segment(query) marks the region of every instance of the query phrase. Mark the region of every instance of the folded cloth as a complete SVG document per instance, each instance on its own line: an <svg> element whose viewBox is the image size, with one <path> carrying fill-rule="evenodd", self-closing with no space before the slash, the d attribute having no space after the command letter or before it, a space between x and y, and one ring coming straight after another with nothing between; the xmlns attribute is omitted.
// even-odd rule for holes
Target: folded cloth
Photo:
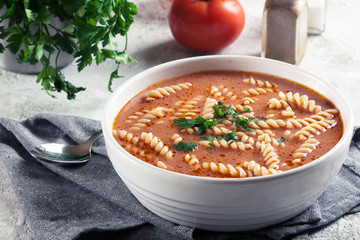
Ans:
<svg viewBox="0 0 360 240"><path fill-rule="evenodd" d="M53 142L72 144L79 144L101 128L99 121L72 116L44 114L39 114L21 122L8 119L0 118L0 157L4 162L19 202L34 234L37 239L185 239L286 239L290 238L307 239L309 233L319 230L345 215L360 211L360 128L355 128L349 154L339 173L318 200L309 208L299 215L283 223L256 231L230 233L206 231L187 227L172 223L157 216L149 211L140 204L129 191L115 171L107 157L102 137L93 146L93 152L91 160L85 164L69 167L41 161L35 159L28 153L31 148L42 143Z"/></svg>

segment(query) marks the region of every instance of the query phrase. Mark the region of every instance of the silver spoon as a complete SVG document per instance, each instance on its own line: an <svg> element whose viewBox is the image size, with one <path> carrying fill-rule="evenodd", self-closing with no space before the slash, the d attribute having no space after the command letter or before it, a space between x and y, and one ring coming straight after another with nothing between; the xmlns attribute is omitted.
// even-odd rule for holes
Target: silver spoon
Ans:
<svg viewBox="0 0 360 240"><path fill-rule="evenodd" d="M77 164L86 162L90 159L91 153L91 147L93 143L97 139L102 136L102 129L89 138L87 141L80 145L68 145L53 143L42 144L38 146L31 149L30 154L34 157L41 160L58 163L67 164Z"/></svg>

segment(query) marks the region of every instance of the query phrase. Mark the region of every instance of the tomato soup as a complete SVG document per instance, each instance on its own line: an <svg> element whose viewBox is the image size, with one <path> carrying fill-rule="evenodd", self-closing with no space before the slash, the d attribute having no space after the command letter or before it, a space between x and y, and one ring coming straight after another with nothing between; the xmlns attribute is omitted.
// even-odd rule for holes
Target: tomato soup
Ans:
<svg viewBox="0 0 360 240"><path fill-rule="evenodd" d="M164 169L180 173L198 176L230 178L253 177L280 173L303 165L315 160L333 148L343 135L343 124L339 112L332 103L311 89L286 79L258 73L237 71L207 71L198 72L163 80L145 89L131 99L120 111L113 123L113 136L122 147L136 157L148 163Z"/></svg>

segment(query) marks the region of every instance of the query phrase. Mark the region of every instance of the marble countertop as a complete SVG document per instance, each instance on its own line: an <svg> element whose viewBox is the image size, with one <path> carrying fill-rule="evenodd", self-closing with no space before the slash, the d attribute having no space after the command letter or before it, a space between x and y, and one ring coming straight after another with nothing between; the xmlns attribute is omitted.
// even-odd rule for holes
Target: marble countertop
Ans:
<svg viewBox="0 0 360 240"><path fill-rule="evenodd" d="M328 0L326 27L324 32L320 35L312 35L308 37L306 53L299 67L327 81L337 88L347 99L352 104L355 120L355 125L360 125L360 102L358 98L360 91L360 29L357 25L360 19L358 12L360 8L360 1L356 0L339 1L333 0ZM41 86L35 83L36 75L17 74L0 69L0 117L22 120L38 113L51 113L77 115L95 119L100 119L102 108L111 93L107 91L107 83L109 75L116 67L112 62L106 62L99 66L92 66L78 73L76 69L76 64L72 63L63 70L67 80L78 86L85 86L87 90L79 94L75 101L68 101L63 93L52 99L44 92L40 90ZM173 39L167 23L167 14L170 4L168 0L137 0L138 14L130 30L128 50L129 54L137 60L136 64L121 65L119 71L124 77L114 81L113 85L114 89L134 75L150 67L172 60L200 55L182 47ZM18 204L5 168L0 158L0 239L33 239L33 235L26 221ZM216 54L244 55L260 56L261 48L261 25L264 0L248 1L240 0L246 13L246 24L241 36L229 47ZM346 216L318 232L312 233L311 238L315 240L330 239L360 239L360 213Z"/></svg>

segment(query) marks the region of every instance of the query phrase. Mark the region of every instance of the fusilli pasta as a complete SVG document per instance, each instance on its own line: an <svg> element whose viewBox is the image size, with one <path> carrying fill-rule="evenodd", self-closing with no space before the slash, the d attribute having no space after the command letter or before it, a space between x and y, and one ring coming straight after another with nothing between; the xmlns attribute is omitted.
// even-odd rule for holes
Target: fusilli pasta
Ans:
<svg viewBox="0 0 360 240"><path fill-rule="evenodd" d="M161 153L159 154L163 156L164 156L168 159L172 158L173 156L173 152L160 140L156 137L155 138L151 132L150 133L142 132L140 139L141 139L153 149L157 152Z"/></svg>
<svg viewBox="0 0 360 240"><path fill-rule="evenodd" d="M307 154L313 151L319 143L319 141L313 138L309 138L297 149L295 151L292 156L293 160L300 159L300 160L305 157L307 156Z"/></svg>
<svg viewBox="0 0 360 240"><path fill-rule="evenodd" d="M307 95L301 95L298 93L293 94L292 92L288 92L287 95L280 91L279 94L279 96L281 99L291 103L295 103L298 106L308 110L311 112L320 112L322 108L318 105L316 105L314 100L309 100Z"/></svg>
<svg viewBox="0 0 360 240"><path fill-rule="evenodd" d="M242 82L253 84L251 85L255 85L261 87L271 88L275 86L276 85L269 83L271 82L266 81L256 80L253 78L251 77L247 79L242 80L244 81Z"/></svg>
<svg viewBox="0 0 360 240"><path fill-rule="evenodd" d="M205 102L205 105L201 114L204 119L208 119L214 116L214 111L213 107L217 104L217 101L216 100L211 98L207 98Z"/></svg>
<svg viewBox="0 0 360 240"><path fill-rule="evenodd" d="M192 86L192 84L188 82L184 82L186 83L182 83L175 85L164 87L158 88L154 90L151 90L145 94L146 100L149 101L155 100L157 98L162 98L165 96L169 96L170 94L180 90L187 89Z"/></svg>

